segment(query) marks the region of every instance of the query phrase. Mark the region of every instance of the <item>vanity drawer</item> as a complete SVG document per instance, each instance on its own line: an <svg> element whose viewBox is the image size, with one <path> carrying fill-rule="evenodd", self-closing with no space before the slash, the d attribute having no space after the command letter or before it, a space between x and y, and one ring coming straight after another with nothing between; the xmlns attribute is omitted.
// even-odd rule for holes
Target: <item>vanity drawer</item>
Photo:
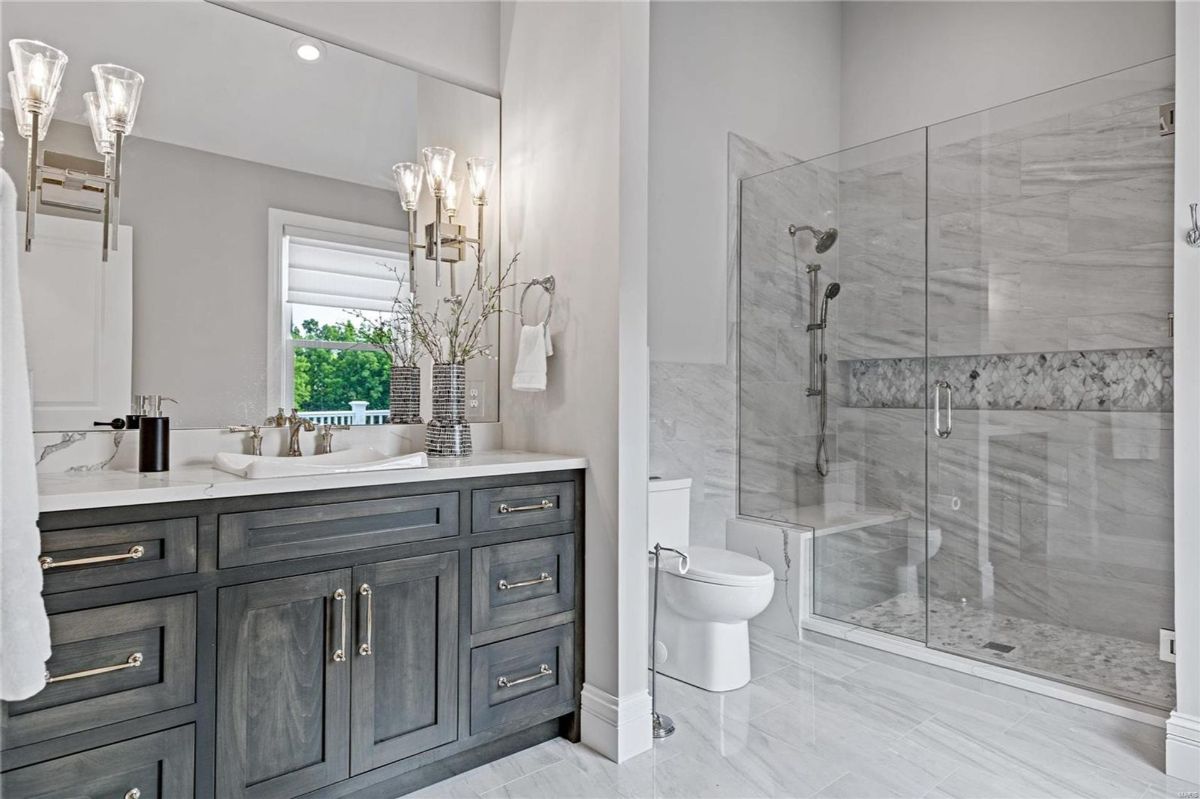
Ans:
<svg viewBox="0 0 1200 799"><path fill-rule="evenodd" d="M197 524L195 517L114 525L46 531L41 533L41 561L44 572L44 593L49 594L158 578L196 572Z"/></svg>
<svg viewBox="0 0 1200 799"><path fill-rule="evenodd" d="M109 745L8 772L0 777L0 795L17 799L164 799L191 799L194 795L194 727L189 725Z"/></svg>
<svg viewBox="0 0 1200 799"><path fill-rule="evenodd" d="M52 654L46 668L52 679L45 689L27 700L3 704L3 743L8 749L118 722L195 702L196 618L196 595L183 595L50 615Z"/></svg>
<svg viewBox="0 0 1200 799"><path fill-rule="evenodd" d="M570 712L574 694L574 652L573 645L574 625L570 624L473 649L471 656L471 733L475 734L511 722L518 721L561 705L564 713Z"/></svg>
<svg viewBox="0 0 1200 799"><path fill-rule="evenodd" d="M472 632L479 632L572 609L574 605L575 581L575 536L568 534L478 548L472 551Z"/></svg>
<svg viewBox="0 0 1200 799"><path fill-rule="evenodd" d="M434 494L268 510L222 515L219 519L219 567L226 568L454 536L458 534L458 492Z"/></svg>
<svg viewBox="0 0 1200 799"><path fill-rule="evenodd" d="M473 490L472 532L480 532L502 530L574 519L575 503L575 483L563 482Z"/></svg>

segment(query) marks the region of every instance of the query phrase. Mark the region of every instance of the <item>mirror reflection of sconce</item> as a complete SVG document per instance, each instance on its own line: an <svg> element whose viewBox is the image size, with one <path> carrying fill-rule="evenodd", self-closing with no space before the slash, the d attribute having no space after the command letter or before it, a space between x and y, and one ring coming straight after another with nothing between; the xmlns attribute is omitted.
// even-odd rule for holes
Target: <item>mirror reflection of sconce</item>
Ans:
<svg viewBox="0 0 1200 799"><path fill-rule="evenodd" d="M40 41L13 38L9 43L14 70L7 76L18 131L28 142L27 162L25 251L31 251L38 205L101 214L103 222L102 259L107 262L109 249L118 250L119 211L123 140L133 127L144 82L142 74L116 64L98 64L91 68L97 91L83 94L94 145L102 160L82 157L40 149L54 112L68 59L65 53ZM102 206L98 208L93 204L50 199L43 196L45 186L102 195Z"/></svg>
<svg viewBox="0 0 1200 799"><path fill-rule="evenodd" d="M477 210L477 228L475 237L467 237L465 227L454 222L459 210L463 187L463 177L453 172L456 151L443 147L425 147L422 152L424 163L403 162L393 165L393 172L404 210L408 213L410 284L412 292L416 290L415 251L423 248L427 260L435 261L435 284L442 286L441 263L449 264L451 295L458 294L454 265L464 259L466 245L473 244L476 249L476 286L483 289L484 208L488 203L488 192L496 166L493 159L478 157L467 158L467 186ZM425 226L425 244L415 244L414 233L417 229L417 206L421 188L427 177L430 192L434 199L434 220Z"/></svg>

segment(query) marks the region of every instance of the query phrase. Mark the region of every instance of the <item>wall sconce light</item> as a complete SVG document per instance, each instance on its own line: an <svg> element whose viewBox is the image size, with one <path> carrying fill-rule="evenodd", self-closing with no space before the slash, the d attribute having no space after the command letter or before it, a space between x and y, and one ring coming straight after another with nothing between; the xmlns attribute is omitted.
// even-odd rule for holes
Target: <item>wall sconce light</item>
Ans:
<svg viewBox="0 0 1200 799"><path fill-rule="evenodd" d="M107 262L109 249L117 250L123 139L132 129L140 101L144 79L138 72L117 65L103 64L91 67L97 91L84 94L84 98L94 145L102 160L80 157L41 149L52 118L68 60L64 52L38 41L14 38L9 43L14 69L7 77L18 131L28 142L27 158L25 251L31 251L38 205L102 214L103 223L102 258ZM69 190L103 194L103 206L99 210L90 204L65 202L43 198L43 188L47 184Z"/></svg>
<svg viewBox="0 0 1200 799"><path fill-rule="evenodd" d="M417 249L424 249L427 260L435 261L435 284L442 286L441 264L449 264L451 295L458 294L454 265L464 259L466 245L473 244L476 248L476 285L483 287L484 233L484 208L487 204L487 194L495 167L494 160L477 157L467 159L467 184L477 211L476 237L467 237L465 227L454 221L459 212L464 184L463 175L454 173L455 151L441 147L425 147L422 152L424 164L401 162L392 167L403 209L408 213L410 280L411 291L416 291L415 254ZM416 211L422 184L426 179L434 204L434 219L425 226L425 240L422 245L415 242L417 223Z"/></svg>

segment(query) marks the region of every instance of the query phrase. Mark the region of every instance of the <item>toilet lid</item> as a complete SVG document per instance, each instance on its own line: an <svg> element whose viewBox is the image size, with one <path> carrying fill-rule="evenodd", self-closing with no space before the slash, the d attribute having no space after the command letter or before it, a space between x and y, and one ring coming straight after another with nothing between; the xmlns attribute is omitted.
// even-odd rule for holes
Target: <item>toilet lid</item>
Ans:
<svg viewBox="0 0 1200 799"><path fill-rule="evenodd" d="M693 546L688 549L689 569L684 578L709 583L733 586L754 586L773 581L774 573L770 566L750 556L727 550L701 546Z"/></svg>

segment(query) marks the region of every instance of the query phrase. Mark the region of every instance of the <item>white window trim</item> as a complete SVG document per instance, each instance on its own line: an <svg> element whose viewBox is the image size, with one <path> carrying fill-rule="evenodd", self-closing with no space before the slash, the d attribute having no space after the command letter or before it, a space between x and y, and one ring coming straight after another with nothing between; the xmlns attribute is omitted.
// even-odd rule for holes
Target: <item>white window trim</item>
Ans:
<svg viewBox="0 0 1200 799"><path fill-rule="evenodd" d="M409 235L403 230L273 208L268 208L268 305L266 339L267 348L267 388L269 404L276 404L288 410L292 407L293 390L292 353L290 321L287 311L287 254L284 240L285 228L289 226L307 228L336 235L382 241L396 245L398 251L407 252ZM335 349L379 349L363 344L339 346L340 342L312 342L303 342L306 348L317 347Z"/></svg>

